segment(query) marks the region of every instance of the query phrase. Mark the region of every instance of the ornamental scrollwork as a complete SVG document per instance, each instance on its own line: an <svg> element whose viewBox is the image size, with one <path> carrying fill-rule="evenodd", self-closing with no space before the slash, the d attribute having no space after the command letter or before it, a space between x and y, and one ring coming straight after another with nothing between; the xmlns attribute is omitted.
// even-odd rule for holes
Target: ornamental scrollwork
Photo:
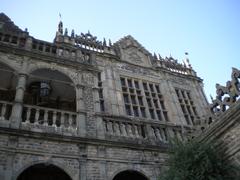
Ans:
<svg viewBox="0 0 240 180"><path fill-rule="evenodd" d="M213 99L211 96L212 100L212 104L210 104L210 108L213 113L217 115L225 111L233 104L239 99L240 93L240 84L239 80L240 76L240 70L236 69L237 68L232 68L232 70L231 81L227 81L225 86L219 85L221 84L216 84L216 99Z"/></svg>

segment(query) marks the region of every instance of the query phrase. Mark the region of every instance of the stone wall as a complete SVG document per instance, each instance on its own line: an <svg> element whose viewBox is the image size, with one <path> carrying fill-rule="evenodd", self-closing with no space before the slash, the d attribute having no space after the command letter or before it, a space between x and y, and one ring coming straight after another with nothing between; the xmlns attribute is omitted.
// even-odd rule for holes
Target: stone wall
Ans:
<svg viewBox="0 0 240 180"><path fill-rule="evenodd" d="M75 140L71 143L71 139L61 139L61 141L57 138L45 138L41 135L34 138L19 135L2 134L0 137L0 152L1 150L0 170L1 180L15 180L24 170L33 165L42 163L55 165L63 170L74 180L102 180L112 180L115 175L124 170L134 170L143 174L150 180L157 180L157 178L160 174L161 168L165 166L167 157L166 153L156 148L152 149L138 148L133 146L131 147L125 147L120 145L116 146L110 144L106 145L99 143L88 145Z"/></svg>
<svg viewBox="0 0 240 180"><path fill-rule="evenodd" d="M200 134L199 133L199 137L201 140L211 142L217 145L219 143L226 145L227 149L226 153L227 153L228 158L230 159L239 166L240 166L240 112L239 114L240 106L240 102L239 100L234 104L226 111L220 115L216 117L210 125Z"/></svg>

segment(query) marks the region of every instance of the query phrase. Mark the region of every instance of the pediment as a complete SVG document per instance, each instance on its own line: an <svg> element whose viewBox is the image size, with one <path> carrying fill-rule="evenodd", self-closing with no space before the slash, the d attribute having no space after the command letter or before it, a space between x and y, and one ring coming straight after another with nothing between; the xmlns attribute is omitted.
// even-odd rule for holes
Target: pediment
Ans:
<svg viewBox="0 0 240 180"><path fill-rule="evenodd" d="M114 44L117 45L119 47L120 51L120 56L121 60L130 62L131 63L144 66L151 66L150 60L149 55L150 57L150 53L136 40L131 36L130 35L121 39L117 42Z"/></svg>

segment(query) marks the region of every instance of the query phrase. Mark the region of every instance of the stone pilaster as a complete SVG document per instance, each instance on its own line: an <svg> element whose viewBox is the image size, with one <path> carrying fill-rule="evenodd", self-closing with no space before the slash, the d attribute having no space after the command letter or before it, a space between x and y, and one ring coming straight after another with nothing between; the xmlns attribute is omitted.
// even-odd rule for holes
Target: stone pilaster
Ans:
<svg viewBox="0 0 240 180"><path fill-rule="evenodd" d="M78 135L82 137L86 136L86 115L84 103L83 98L83 85L78 84L76 87L76 110L78 114L77 115L78 132Z"/></svg>
<svg viewBox="0 0 240 180"><path fill-rule="evenodd" d="M103 122L102 117L96 116L96 124L97 138L103 139L104 137L104 133ZM98 88L97 87L93 87L93 96L94 106L94 110L96 113L100 113L100 105ZM97 80L94 81L97 82Z"/></svg>

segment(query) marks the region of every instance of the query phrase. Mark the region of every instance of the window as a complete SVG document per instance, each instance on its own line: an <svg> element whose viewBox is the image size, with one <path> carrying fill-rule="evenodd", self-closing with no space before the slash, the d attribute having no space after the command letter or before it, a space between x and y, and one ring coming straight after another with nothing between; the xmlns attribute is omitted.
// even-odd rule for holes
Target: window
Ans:
<svg viewBox="0 0 240 180"><path fill-rule="evenodd" d="M163 97L161 93L159 84L151 83L153 82L150 83L146 81L142 82L139 80L129 78L121 77L120 76L120 80L122 88L122 93L125 106L125 110L127 115L138 117L149 118L162 121L168 121L168 118L167 111L165 106Z"/></svg>
<svg viewBox="0 0 240 180"><path fill-rule="evenodd" d="M102 82L101 77L101 73L98 73L98 89L99 87L98 91L99 95L100 107L100 111L103 112L105 111L104 103L103 92Z"/></svg>
<svg viewBox="0 0 240 180"><path fill-rule="evenodd" d="M192 100L190 91L185 90L176 88L175 91L179 101L180 105L181 108L185 118L187 124L191 125L194 124L195 119L199 117L198 116L196 108L194 105L193 100Z"/></svg>
<svg viewBox="0 0 240 180"><path fill-rule="evenodd" d="M49 84L46 82L41 82L40 85L40 97L44 97L49 96L50 92L50 88L51 89Z"/></svg>
<svg viewBox="0 0 240 180"><path fill-rule="evenodd" d="M151 83L147 82L143 82L144 91L146 100L149 110L150 118L153 119L157 119L161 121L166 121L170 120L168 118L167 111L165 106L163 97L160 90L159 84ZM149 91L150 89L150 93Z"/></svg>

